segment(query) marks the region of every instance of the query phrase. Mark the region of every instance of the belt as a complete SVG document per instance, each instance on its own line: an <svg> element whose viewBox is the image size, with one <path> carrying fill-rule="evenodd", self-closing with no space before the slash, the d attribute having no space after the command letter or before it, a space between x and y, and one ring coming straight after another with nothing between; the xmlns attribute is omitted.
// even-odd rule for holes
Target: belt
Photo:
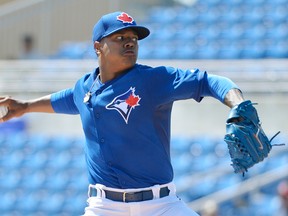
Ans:
<svg viewBox="0 0 288 216"><path fill-rule="evenodd" d="M138 202L150 200L154 199L153 191L152 190L148 190L133 192L119 192L102 189L105 193L105 198L106 198L113 201L124 202ZM168 196L170 192L169 188L167 186L162 188L159 191L159 197L162 198ZM97 189L93 187L91 187L90 190L90 197L97 196Z"/></svg>

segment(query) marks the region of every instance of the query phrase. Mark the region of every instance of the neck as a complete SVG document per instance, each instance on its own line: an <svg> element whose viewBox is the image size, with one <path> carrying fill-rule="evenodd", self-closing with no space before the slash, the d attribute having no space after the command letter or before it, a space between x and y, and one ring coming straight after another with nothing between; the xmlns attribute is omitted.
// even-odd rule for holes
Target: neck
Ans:
<svg viewBox="0 0 288 216"><path fill-rule="evenodd" d="M133 67L131 67L121 70L115 71L111 71L103 70L99 65L99 76L100 74L99 79L100 79L102 83L104 83L108 81L112 80L123 74L124 74L129 70Z"/></svg>

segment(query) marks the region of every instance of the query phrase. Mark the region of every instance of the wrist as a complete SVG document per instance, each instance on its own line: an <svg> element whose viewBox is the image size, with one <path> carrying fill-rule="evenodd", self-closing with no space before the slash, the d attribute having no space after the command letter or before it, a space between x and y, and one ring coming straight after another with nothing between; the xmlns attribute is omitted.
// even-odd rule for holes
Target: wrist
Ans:
<svg viewBox="0 0 288 216"><path fill-rule="evenodd" d="M224 104L231 108L232 108L238 105L243 102L244 102L244 98L241 91L238 89L232 89L230 90L229 90L225 97L224 102Z"/></svg>

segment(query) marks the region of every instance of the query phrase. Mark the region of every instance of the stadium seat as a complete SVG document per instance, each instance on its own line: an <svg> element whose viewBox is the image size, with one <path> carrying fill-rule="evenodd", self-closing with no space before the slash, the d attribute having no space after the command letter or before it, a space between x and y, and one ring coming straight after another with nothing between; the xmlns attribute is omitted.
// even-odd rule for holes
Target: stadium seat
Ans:
<svg viewBox="0 0 288 216"><path fill-rule="evenodd" d="M151 58L154 59L169 59L173 58L173 52L174 54L173 47L170 47L169 44L159 44L157 47L157 49L153 49L153 51L151 53Z"/></svg>
<svg viewBox="0 0 288 216"><path fill-rule="evenodd" d="M69 182L69 178L66 174L65 176L64 169L62 172L62 170L57 173L53 174L55 175L48 176L45 182L45 184L44 186L50 191L48 192L55 193L60 192L62 190L66 187L68 180Z"/></svg>
<svg viewBox="0 0 288 216"><path fill-rule="evenodd" d="M48 215L61 215L61 213L66 197L65 197L60 193L51 193L49 197L49 199L41 199L41 201L39 204L38 210L39 209L40 209Z"/></svg>
<svg viewBox="0 0 288 216"><path fill-rule="evenodd" d="M154 22L166 24L172 22L175 18L177 15L177 10L176 12L175 8L167 7L158 6L160 7L154 7L149 10L148 15L150 21L154 21Z"/></svg>
<svg viewBox="0 0 288 216"><path fill-rule="evenodd" d="M87 194L83 195L83 194L79 195L71 196L66 196L65 199L65 203L64 201L62 208L61 206L62 211L66 214L75 215L83 215L85 207L87 206L86 199L87 201Z"/></svg>
<svg viewBox="0 0 288 216"><path fill-rule="evenodd" d="M178 47L174 50L173 54L173 58L176 59L196 59L197 57L197 51L192 47L188 46L184 46L182 47Z"/></svg>
<svg viewBox="0 0 288 216"><path fill-rule="evenodd" d="M227 46L229 47L224 47L219 50L217 54L217 58L222 59L238 59L240 58L240 54L241 52L237 47L233 46Z"/></svg>
<svg viewBox="0 0 288 216"><path fill-rule="evenodd" d="M175 170L175 175L177 175L179 177L185 175L191 171L191 167L194 162L193 157L188 153L183 153L180 155L172 157L172 164Z"/></svg>
<svg viewBox="0 0 288 216"><path fill-rule="evenodd" d="M7 173L4 175L0 175L0 188L1 198L0 207L1 215L12 211L16 214L20 212L26 215L41 214L49 215L74 214L82 214L86 204L88 179L87 178L84 155L82 153L84 146L84 140L80 139L74 139L62 137L59 139L62 144L60 147L56 144L59 137L48 139L44 142L42 138L24 135L15 135L14 140L3 135L0 139L3 145L7 145L6 140L15 148L8 157L1 157L0 163L1 173ZM225 144L221 138L206 137L205 139L196 137L173 137L171 147L172 162L175 173L175 182L183 184L185 177L192 174L206 172L215 168L215 166L225 168L230 168L231 172L227 175L223 175L213 180L213 172L211 171L211 178L203 178L200 183L195 185L189 190L181 194L185 200L190 201L238 183L242 180L242 176L234 174L230 165L230 158L227 151L223 151ZM276 160L270 159L249 170L248 176L252 176L280 166L287 163L287 153L285 150L282 154L278 155ZM240 215L250 214L255 209L251 207L238 207L233 210L229 209L227 215L232 215L236 213ZM266 196L275 194L272 189L274 186L268 186L259 190ZM221 209L229 208L224 203ZM38 140L40 148L35 150ZM28 146L26 150L22 147L26 145ZM25 151L30 154L27 155L23 154ZM272 207L272 203L269 209L269 213ZM50 145L50 141L55 142ZM254 204L260 206L261 203Z"/></svg>
<svg viewBox="0 0 288 216"><path fill-rule="evenodd" d="M19 182L19 187L25 189L26 192L35 193L33 192L37 193L37 191L41 188L45 187L46 180L46 176L45 174L41 172L41 169L37 170L38 169L30 171L30 173L24 173L26 174L22 176L21 182Z"/></svg>
<svg viewBox="0 0 288 216"><path fill-rule="evenodd" d="M10 134L25 132L27 128L27 124L26 119L22 117L22 118L15 119L9 120L11 121L5 122L0 124L0 134L12 135Z"/></svg>
<svg viewBox="0 0 288 216"><path fill-rule="evenodd" d="M0 207L1 215L7 214L7 215L11 214L14 210L15 206L18 204L17 201L17 197L15 193L16 192L10 191L7 192L1 191L1 198Z"/></svg>
<svg viewBox="0 0 288 216"><path fill-rule="evenodd" d="M1 156L0 162L2 167L8 170L15 170L20 169L21 165L22 167L22 163L24 160L24 156L25 158L24 151L23 153L20 149L16 149L8 155L5 155Z"/></svg>
<svg viewBox="0 0 288 216"><path fill-rule="evenodd" d="M150 29L151 33L149 37L145 39L145 42L140 41L139 59L209 59L213 58L218 59L237 59L248 58L252 59L265 58L287 58L287 52L279 47L273 50L270 47L267 52L255 47L244 49L239 54L235 47L223 46L216 50L210 47L210 42L221 41L227 41L227 43L237 43L237 41L245 39L253 41L257 40L261 42L269 39L279 41L287 39L287 0L277 0L273 1L255 0L249 1L233 0L229 1L210 0L208 1L196 1L192 6L188 7L177 6L173 7L160 6L152 7L148 12L147 19L141 22ZM58 51L53 58L61 58L76 59L87 58L92 59L96 58L93 48L90 42L68 42L60 46ZM177 47L177 44L188 44L194 41L196 47L201 48L196 52L194 47ZM265 29L270 29L270 33L265 34Z"/></svg>
<svg viewBox="0 0 288 216"><path fill-rule="evenodd" d="M72 142L73 144L73 139L69 138L70 137L60 136L54 136L56 137L51 137L49 141L49 145L59 153L59 152L68 150L71 146Z"/></svg>
<svg viewBox="0 0 288 216"><path fill-rule="evenodd" d="M17 199L18 203L17 206L13 206L23 215L31 215L35 213L39 207L40 202L41 198L37 195L38 191L34 191L32 192L27 190L26 192L25 190L25 196L22 197Z"/></svg>
<svg viewBox="0 0 288 216"><path fill-rule="evenodd" d="M19 170L11 169L2 170L5 171L5 175L3 174L1 174L0 179L0 191L4 192L2 193L12 191L18 187L20 183L22 178L20 173Z"/></svg>

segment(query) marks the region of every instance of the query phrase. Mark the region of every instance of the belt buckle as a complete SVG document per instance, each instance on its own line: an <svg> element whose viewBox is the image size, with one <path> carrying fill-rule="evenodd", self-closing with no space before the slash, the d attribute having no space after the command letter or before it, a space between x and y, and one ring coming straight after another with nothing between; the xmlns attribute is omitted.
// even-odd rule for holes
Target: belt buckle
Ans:
<svg viewBox="0 0 288 216"><path fill-rule="evenodd" d="M126 202L126 192L123 192L122 198L123 202Z"/></svg>
<svg viewBox="0 0 288 216"><path fill-rule="evenodd" d="M131 194L132 195L136 193L134 192L129 192L131 193L127 192L123 192L122 198L123 202L126 202L126 196L127 194Z"/></svg>

